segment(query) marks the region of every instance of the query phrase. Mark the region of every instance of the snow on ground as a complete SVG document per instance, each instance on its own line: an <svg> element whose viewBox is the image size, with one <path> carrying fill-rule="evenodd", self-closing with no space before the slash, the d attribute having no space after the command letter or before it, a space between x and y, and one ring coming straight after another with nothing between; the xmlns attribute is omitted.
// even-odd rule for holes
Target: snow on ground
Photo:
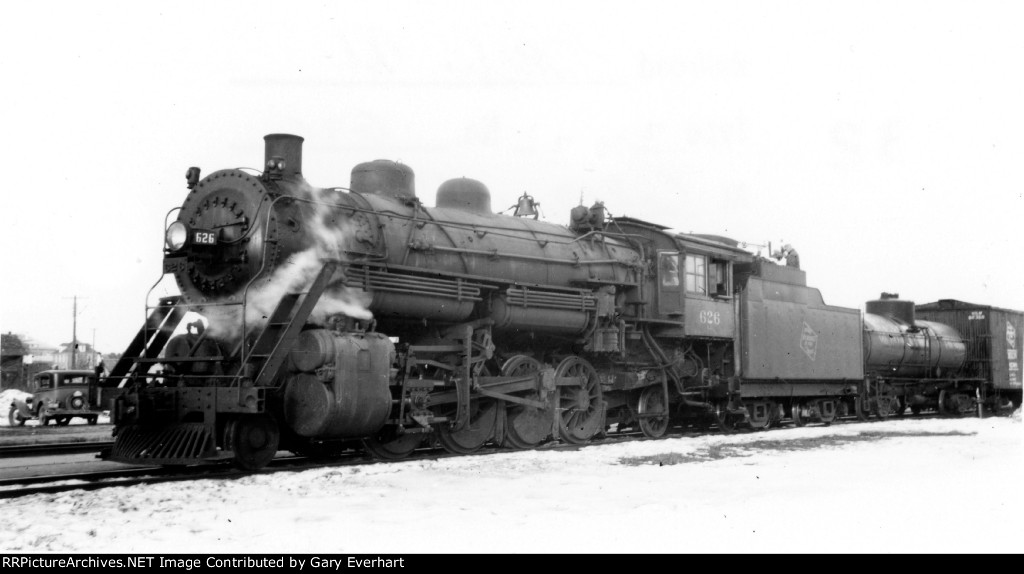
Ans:
<svg viewBox="0 0 1024 574"><path fill-rule="evenodd" d="M540 450L255 475L234 481L201 481L31 496L1 501L0 550L7 552L230 553L847 553L962 553L1019 552L1024 546L1024 428L1019 410L1012 418L918 419L784 429L766 432L676 438L587 447L576 451Z"/></svg>
<svg viewBox="0 0 1024 574"><path fill-rule="evenodd" d="M30 393L15 389L8 389L0 392L0 406L3 410L4 420L4 424L6 424L6 415L12 404L16 399L26 400L33 395Z"/></svg>

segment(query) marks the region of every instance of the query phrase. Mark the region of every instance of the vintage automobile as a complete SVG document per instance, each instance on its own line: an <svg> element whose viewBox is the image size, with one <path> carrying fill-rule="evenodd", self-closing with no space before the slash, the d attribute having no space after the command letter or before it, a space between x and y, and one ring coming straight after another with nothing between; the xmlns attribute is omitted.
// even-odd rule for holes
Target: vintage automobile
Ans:
<svg viewBox="0 0 1024 574"><path fill-rule="evenodd" d="M48 370L36 374L31 381L29 389L31 396L25 399L14 399L9 412L9 425L14 426L24 425L26 420L38 419L41 426L46 426L52 420L59 426L67 425L75 417L83 418L91 425L96 424L102 412L99 390L96 384L96 373L90 370Z"/></svg>

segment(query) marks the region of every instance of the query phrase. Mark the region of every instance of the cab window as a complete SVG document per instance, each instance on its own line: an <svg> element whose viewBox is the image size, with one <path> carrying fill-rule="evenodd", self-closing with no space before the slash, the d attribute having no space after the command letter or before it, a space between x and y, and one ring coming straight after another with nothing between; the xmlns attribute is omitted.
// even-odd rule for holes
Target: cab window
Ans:
<svg viewBox="0 0 1024 574"><path fill-rule="evenodd" d="M712 291L715 295L726 296L730 294L729 271L728 261L719 260L712 260L711 264L712 270L711 276L712 280Z"/></svg>
<svg viewBox="0 0 1024 574"><path fill-rule="evenodd" d="M661 285L667 287L678 287L679 283L678 254L672 253L661 253L659 256L659 265L661 276Z"/></svg>
<svg viewBox="0 0 1024 574"><path fill-rule="evenodd" d="M685 288L688 293L693 293L707 295L707 276L706 257L702 255L696 255L688 254L686 257L685 280Z"/></svg>

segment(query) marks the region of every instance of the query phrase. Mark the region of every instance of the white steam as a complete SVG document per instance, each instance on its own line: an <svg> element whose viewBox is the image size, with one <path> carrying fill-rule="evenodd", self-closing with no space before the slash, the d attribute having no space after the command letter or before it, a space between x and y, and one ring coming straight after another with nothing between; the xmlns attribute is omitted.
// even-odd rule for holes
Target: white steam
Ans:
<svg viewBox="0 0 1024 574"><path fill-rule="evenodd" d="M250 333L264 326L282 299L290 293L306 293L328 260L344 261L346 246L352 238L352 230L342 209L331 202L332 190L315 190L304 183L296 195L301 199L310 201L309 205L313 211L312 215L301 227L309 237L311 246L303 251L293 254L280 264L269 278L258 280L248 292L245 317L246 329ZM340 314L360 320L373 319L368 307L372 296L362 290L350 288L337 282L329 284L311 314L309 321L321 325L326 324L329 317ZM219 338L238 339L241 335L241 315L238 307L231 306L226 313L215 313L210 316L210 334ZM240 300L244 294L240 291L235 296L235 300Z"/></svg>
<svg viewBox="0 0 1024 574"><path fill-rule="evenodd" d="M247 327L260 326L267 321L283 297L290 293L304 292L308 290L323 267L326 259L332 255L325 255L324 246L318 245L293 255L277 269L269 279L260 283L249 295L246 316ZM315 323L323 324L330 315L340 314L359 319L372 319L372 314L367 307L369 303L369 294L338 284L333 284L326 289L312 312L310 320Z"/></svg>

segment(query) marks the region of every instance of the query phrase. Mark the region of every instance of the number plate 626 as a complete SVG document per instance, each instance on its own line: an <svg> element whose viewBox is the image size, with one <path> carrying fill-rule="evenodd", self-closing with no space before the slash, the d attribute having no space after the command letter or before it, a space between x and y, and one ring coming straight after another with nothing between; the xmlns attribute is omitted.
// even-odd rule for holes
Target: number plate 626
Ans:
<svg viewBox="0 0 1024 574"><path fill-rule="evenodd" d="M193 244L200 245L215 245L217 241L217 238L215 233L211 231L196 231L193 236Z"/></svg>

